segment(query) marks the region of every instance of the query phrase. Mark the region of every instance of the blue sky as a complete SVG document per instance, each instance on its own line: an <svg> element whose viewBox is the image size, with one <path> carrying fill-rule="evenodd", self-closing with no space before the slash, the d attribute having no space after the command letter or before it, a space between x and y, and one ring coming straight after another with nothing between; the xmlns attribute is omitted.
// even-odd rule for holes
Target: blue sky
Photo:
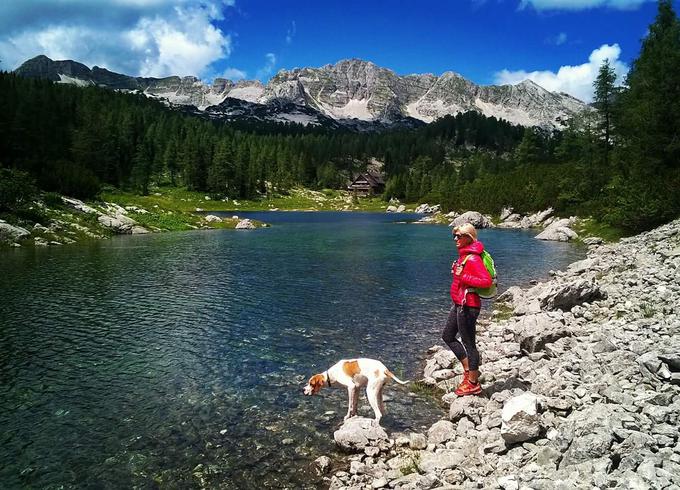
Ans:
<svg viewBox="0 0 680 490"><path fill-rule="evenodd" d="M23 60L42 53L54 59L73 59L128 74L145 76L196 75L208 81L217 76L267 80L279 70L305 66L319 66L347 58L363 58L402 74L457 72L479 84L515 83L529 77L550 90L562 90L585 100L591 96L590 86L602 59L610 59L622 77L639 51L640 41L656 14L656 2L648 0L438 0L345 1L185 0L6 0L0 4L0 68L7 70L16 68Z"/></svg>

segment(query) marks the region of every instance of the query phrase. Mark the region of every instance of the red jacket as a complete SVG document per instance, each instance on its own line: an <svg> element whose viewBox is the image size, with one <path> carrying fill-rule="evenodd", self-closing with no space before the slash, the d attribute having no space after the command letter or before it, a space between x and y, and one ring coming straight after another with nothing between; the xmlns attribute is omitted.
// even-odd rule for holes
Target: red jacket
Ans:
<svg viewBox="0 0 680 490"><path fill-rule="evenodd" d="M453 279L450 290L450 295L453 302L459 305L465 305L478 308L481 307L481 301L479 295L473 292L467 292L468 288L489 288L492 284L492 278L484 265L480 255L484 251L483 243L476 241L466 247L459 249L459 257L452 265L452 269ZM465 262L462 272L459 276L455 274L456 265L464 263L462 262L469 254L469 258Z"/></svg>

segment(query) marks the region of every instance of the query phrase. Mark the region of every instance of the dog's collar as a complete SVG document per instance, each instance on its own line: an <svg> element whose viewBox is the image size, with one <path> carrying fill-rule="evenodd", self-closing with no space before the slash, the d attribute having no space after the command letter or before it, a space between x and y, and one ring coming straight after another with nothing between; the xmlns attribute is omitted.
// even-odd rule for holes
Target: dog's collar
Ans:
<svg viewBox="0 0 680 490"><path fill-rule="evenodd" d="M328 372L327 370L325 373L327 381L327 383L328 387L332 387L331 386L330 378Z"/></svg>

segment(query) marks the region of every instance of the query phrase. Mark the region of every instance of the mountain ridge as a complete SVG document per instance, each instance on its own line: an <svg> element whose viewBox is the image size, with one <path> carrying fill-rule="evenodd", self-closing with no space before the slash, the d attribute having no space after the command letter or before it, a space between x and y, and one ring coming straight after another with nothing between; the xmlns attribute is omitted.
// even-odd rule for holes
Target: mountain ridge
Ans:
<svg viewBox="0 0 680 490"><path fill-rule="evenodd" d="M195 106L197 111L214 118L220 115L228 119L244 118L298 122L302 124L327 125L329 119L349 127L377 123L385 127L396 125L412 126L421 123L429 123L441 117L469 111L475 111L520 125L560 129L568 117L588 106L569 94L550 92L529 79L514 85L478 85L453 71L447 71L438 76L431 73L400 75L390 69L356 58L345 59L318 68L306 67L281 70L265 84L256 80L234 81L218 77L208 84L194 76L136 77L121 74L96 66L91 68L74 60L54 61L42 54L25 62L14 72L18 75L80 85L95 85L115 90L139 92L172 105ZM229 114L223 107L235 105L227 99L237 99L250 104L239 104L239 114ZM285 107L305 116L285 118L280 111L283 105L274 101L285 101Z"/></svg>

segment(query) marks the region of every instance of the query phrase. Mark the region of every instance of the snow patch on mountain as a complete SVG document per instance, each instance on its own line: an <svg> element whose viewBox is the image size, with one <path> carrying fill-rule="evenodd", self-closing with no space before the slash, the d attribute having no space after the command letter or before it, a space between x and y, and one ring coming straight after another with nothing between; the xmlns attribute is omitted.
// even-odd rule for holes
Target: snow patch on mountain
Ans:
<svg viewBox="0 0 680 490"><path fill-rule="evenodd" d="M58 74L59 78L58 83L70 84L82 87L90 86L93 85L93 82L73 77L63 74Z"/></svg>
<svg viewBox="0 0 680 490"><path fill-rule="evenodd" d="M324 112L335 119L357 119L365 121L371 121L375 119L375 116L368 110L369 99L350 99L343 107L335 107L322 103L319 104Z"/></svg>
<svg viewBox="0 0 680 490"><path fill-rule="evenodd" d="M246 86L238 87L231 89L227 94L227 96L233 98L243 100L250 102L258 102L262 96L264 92L264 87L255 85Z"/></svg>
<svg viewBox="0 0 680 490"><path fill-rule="evenodd" d="M494 117L498 119L503 119L525 126L531 126L534 119L527 112L517 108L508 107L498 104L486 102L476 97L475 101L475 105L480 111L484 115L488 117Z"/></svg>

